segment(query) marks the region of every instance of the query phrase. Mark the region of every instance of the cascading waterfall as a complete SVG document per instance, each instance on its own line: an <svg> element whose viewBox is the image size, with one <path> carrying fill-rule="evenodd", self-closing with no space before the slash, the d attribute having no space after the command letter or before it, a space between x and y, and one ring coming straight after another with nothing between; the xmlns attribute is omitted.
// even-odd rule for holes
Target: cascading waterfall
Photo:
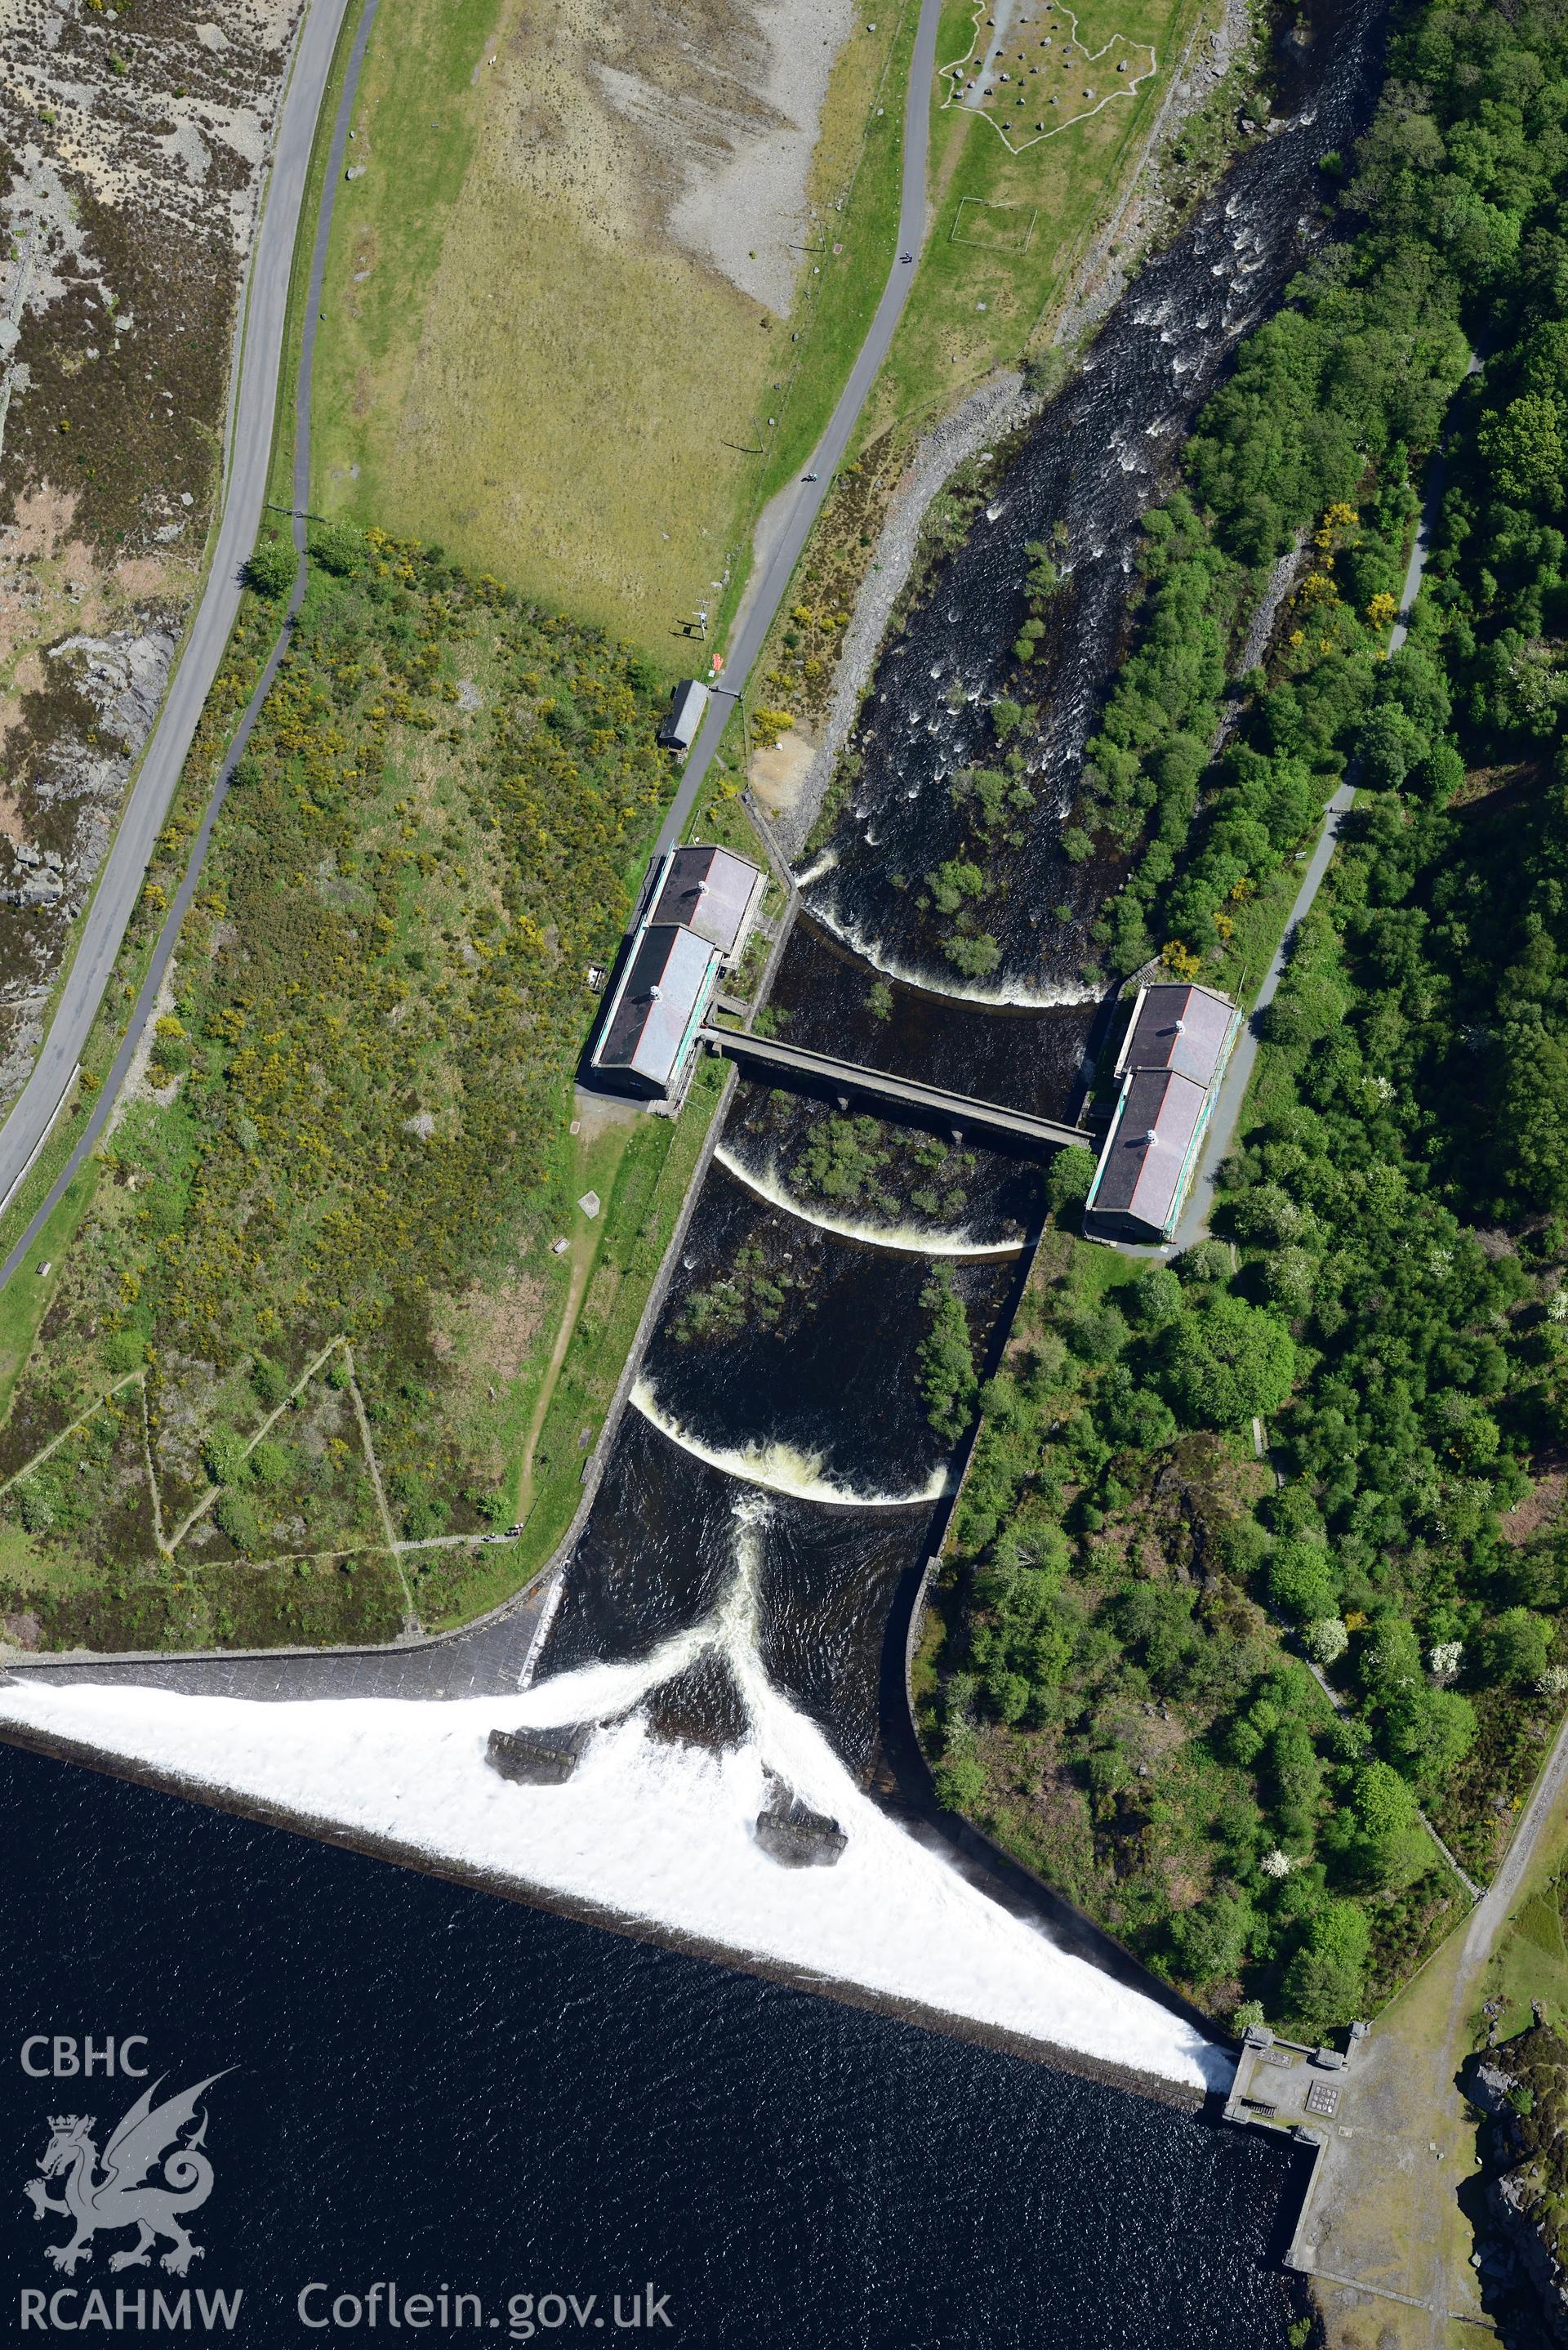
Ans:
<svg viewBox="0 0 1568 2350"><path fill-rule="evenodd" d="M76 1744L307 1825L319 1823L384 1849L481 1873L495 1886L680 1936L732 1959L857 1986L898 2010L997 2026L1043 2046L1085 2054L1199 2091L1229 2078L1230 2063L1178 2016L1118 1985L992 1901L938 1854L908 1835L867 1798L825 1734L770 1680L760 1652L760 1615L771 1504L749 1496L732 1507L732 1574L710 1615L638 1659L593 1663L533 1685L516 1696L424 1704L335 1698L265 1703L109 1682L0 1684L0 1719L67 1747ZM741 1742L717 1752L655 1734L649 1719L659 1689L710 1656L722 1663L742 1696L747 1726ZM835 1867L785 1870L758 1846L756 1818L778 1781L842 1826L848 1842ZM491 1730L597 1725L572 1776L562 1785L519 1785L498 1775L484 1760Z"/></svg>
<svg viewBox="0 0 1568 2350"><path fill-rule="evenodd" d="M929 1505L948 1492L948 1471L939 1466L919 1491L899 1493L856 1490L840 1485L826 1475L824 1459L779 1439L761 1439L741 1449L710 1446L662 1410L649 1380L639 1376L628 1398L633 1407L671 1442L706 1464L739 1480L784 1494L827 1505L861 1509L898 1509Z"/></svg>
<svg viewBox="0 0 1568 2350"><path fill-rule="evenodd" d="M1009 1295L1009 1277L925 1233L902 1265L891 1238L809 1220L726 1149L697 1202L649 1359L681 1415L663 1408L648 1372L636 1384L525 1691L515 1691L514 1618L482 1624L440 1652L453 1686L510 1691L428 1703L341 1694L337 1659L314 1696L260 1701L145 1684L145 1669L0 1684L0 1716L27 1733L498 1884L943 2016L967 2018L1196 2086L1229 2075L1229 2063L1167 2010L1073 1959L987 1897L868 1799L890 1596L929 1544L929 1506L948 1490L915 1381L925 1258L944 1254L984 1352ZM1279 290L1317 212L1316 156L1352 139L1366 109L1381 0L1349 0L1332 35L1303 56L1318 80L1314 106L1241 160L1231 183L1154 260L998 485L995 520L944 563L927 604L885 652L862 712L857 806L801 880L849 953L797 924L776 978L775 1009L848 1059L895 1066L1061 1118L1075 1097L1093 1023L1064 1009L1095 999L1083 965L1091 928L1117 872L1063 847L1060 827L1124 624L1138 517L1226 352ZM989 702L1022 617L1030 541L1062 544L1031 818L990 846L986 921L1002 949L995 982L948 984L941 946L909 886L970 838L950 779L996 752ZM786 1871L760 1847L753 1831L771 1778L840 1824L849 1841L836 1866ZM556 1787L511 1784L485 1764L491 1729L596 1724L572 1777ZM740 1702L687 1739L670 1689L712 1669ZM1038 1194L1021 1182L1002 1212L1021 1226L1038 1215ZM708 1320L671 1327L708 1279ZM464 1678L464 1659L505 1663L504 1677ZM957 707L940 681L956 668L966 685Z"/></svg>
<svg viewBox="0 0 1568 2350"><path fill-rule="evenodd" d="M826 1233L857 1243L919 1256L985 1259L1014 1255L1030 1243L1025 1237L984 1243L961 1232L930 1232L913 1225L886 1227L831 1216L801 1202L787 1191L779 1176L776 1160L771 1160L765 1172L756 1170L723 1144L714 1149L713 1159L742 1181L760 1199Z"/></svg>
<svg viewBox="0 0 1568 2350"><path fill-rule="evenodd" d="M1019 978L991 988L979 982L950 981L929 971L919 972L895 959L885 946L867 938L854 919L842 911L836 898L809 899L812 915L877 972L901 984L958 1002L998 1009L1049 1010L1094 1003L1103 991L1097 984L1064 979L1044 986L1034 986Z"/></svg>

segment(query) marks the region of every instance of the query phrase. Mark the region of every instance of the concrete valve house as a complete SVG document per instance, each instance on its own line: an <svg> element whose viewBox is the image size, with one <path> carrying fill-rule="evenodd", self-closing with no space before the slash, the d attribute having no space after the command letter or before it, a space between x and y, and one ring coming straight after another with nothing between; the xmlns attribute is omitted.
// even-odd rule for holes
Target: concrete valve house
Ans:
<svg viewBox="0 0 1568 2350"><path fill-rule="evenodd" d="M670 850L652 878L645 911L606 1012L591 1056L591 1066L605 1086L656 1102L680 1103L696 1038L722 974L739 962L760 906L766 878L751 861L720 847L694 845Z"/></svg>
<svg viewBox="0 0 1568 2350"><path fill-rule="evenodd" d="M1241 1014L1226 996L1208 988L1182 982L1140 987L1115 1071L1122 1085L1085 1206L1083 1227L1085 1236L1110 1242L1157 1243L1170 1240L1194 1173L1222 1076L1241 1024Z"/></svg>

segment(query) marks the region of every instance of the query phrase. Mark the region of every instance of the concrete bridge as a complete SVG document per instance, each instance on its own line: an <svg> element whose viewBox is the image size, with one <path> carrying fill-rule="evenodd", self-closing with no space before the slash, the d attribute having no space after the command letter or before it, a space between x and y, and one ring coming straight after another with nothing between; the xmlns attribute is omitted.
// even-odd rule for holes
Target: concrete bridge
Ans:
<svg viewBox="0 0 1568 2350"><path fill-rule="evenodd" d="M989 1138L1056 1148L1078 1145L1098 1151L1098 1140L1085 1130L828 1055L747 1031L704 1025L698 1033L699 1043L765 1073L805 1083L833 1094L846 1111L853 1099L900 1110L919 1122L941 1128L961 1141L971 1130Z"/></svg>

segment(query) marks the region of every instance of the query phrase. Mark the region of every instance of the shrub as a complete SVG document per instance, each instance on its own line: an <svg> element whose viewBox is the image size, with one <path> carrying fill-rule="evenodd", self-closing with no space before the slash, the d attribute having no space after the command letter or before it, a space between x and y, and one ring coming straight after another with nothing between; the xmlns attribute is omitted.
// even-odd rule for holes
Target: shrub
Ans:
<svg viewBox="0 0 1568 2350"><path fill-rule="evenodd" d="M967 1315L948 1267L940 1264L921 1290L921 1303L931 1316L930 1327L918 1352L919 1384L929 1426L947 1441L953 1444L962 1436L972 1415L978 1387Z"/></svg>
<svg viewBox="0 0 1568 2350"><path fill-rule="evenodd" d="M985 1773L980 1762L971 1754L960 1752L951 1755L936 1768L933 1774L939 1801L946 1809L966 1814L975 1812L981 1804L985 1791Z"/></svg>
<svg viewBox="0 0 1568 2350"><path fill-rule="evenodd" d="M247 1494L231 1488L223 1492L214 1505L213 1513L216 1523L237 1550L247 1553L256 1551L261 1545L261 1529L255 1506Z"/></svg>
<svg viewBox="0 0 1568 2350"><path fill-rule="evenodd" d="M296 570L296 558L292 544L280 537L274 537L260 541L244 567L245 583L257 594L271 601L282 601L293 589Z"/></svg>
<svg viewBox="0 0 1568 2350"><path fill-rule="evenodd" d="M231 1430L214 1430L208 1435L202 1449L203 1461L213 1483L224 1487L233 1486L244 1481L249 1472L244 1440Z"/></svg>
<svg viewBox="0 0 1568 2350"><path fill-rule="evenodd" d="M337 577L349 577L361 569L369 555L369 549L362 535L345 523L336 522L318 525L310 534L309 551L312 559L328 573Z"/></svg>

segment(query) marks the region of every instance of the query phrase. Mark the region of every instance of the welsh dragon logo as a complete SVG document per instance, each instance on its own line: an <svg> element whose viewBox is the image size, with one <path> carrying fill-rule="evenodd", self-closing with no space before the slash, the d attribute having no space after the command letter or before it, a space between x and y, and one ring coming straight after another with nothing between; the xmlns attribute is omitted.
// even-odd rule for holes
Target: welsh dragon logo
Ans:
<svg viewBox="0 0 1568 2350"><path fill-rule="evenodd" d="M155 2240L167 2237L172 2248L160 2261L165 2270L182 2275L203 2251L191 2241L182 2220L206 2201L214 2181L212 2162L202 2149L207 2126L204 2113L193 2136L182 2141L181 2134L196 2117L198 2105L219 2074L153 2106L161 2076L146 2089L113 2131L99 2160L92 2116L51 2116L51 2136L40 2159L40 2175L24 2187L37 2219L58 2215L75 2222L71 2241L46 2246L46 2258L68 2275L92 2255L91 2239L99 2232L137 2228L136 2244L109 2257L111 2271L148 2264ZM63 2196L50 2197L46 2181L64 2176ZM161 2164L161 2177L151 2180L148 2174Z"/></svg>

